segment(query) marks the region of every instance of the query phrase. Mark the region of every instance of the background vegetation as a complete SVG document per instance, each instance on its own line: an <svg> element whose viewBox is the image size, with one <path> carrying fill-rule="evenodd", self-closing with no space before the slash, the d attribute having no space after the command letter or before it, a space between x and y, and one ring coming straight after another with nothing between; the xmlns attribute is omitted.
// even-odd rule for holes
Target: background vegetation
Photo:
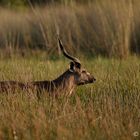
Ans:
<svg viewBox="0 0 140 140"><path fill-rule="evenodd" d="M67 5L63 4L57 4L47 5L40 8L29 3L29 8L22 10L6 10L2 8L0 10L0 47L11 51L13 48L17 50L21 48L34 48L45 49L50 55L58 52L57 46L56 35L59 32L62 39L68 50L73 53L78 52L87 53L86 55L90 53L92 56L99 55L110 57L116 57L125 58L131 54L135 54L139 55L140 49L139 45L140 39L139 31L140 23L139 17L140 13L139 7L140 3L138 0L127 0L129 1L122 0L118 1L112 0L106 0L104 1L95 1L85 4L76 3L72 2L73 3Z"/></svg>
<svg viewBox="0 0 140 140"><path fill-rule="evenodd" d="M36 5L51 4L58 3L63 4L78 3L85 3L83 4L88 3L96 0L85 0L87 1L83 0L0 0L0 4L4 6L11 6L9 7L15 6L13 7L20 6L28 6L29 3L33 3L31 4Z"/></svg>

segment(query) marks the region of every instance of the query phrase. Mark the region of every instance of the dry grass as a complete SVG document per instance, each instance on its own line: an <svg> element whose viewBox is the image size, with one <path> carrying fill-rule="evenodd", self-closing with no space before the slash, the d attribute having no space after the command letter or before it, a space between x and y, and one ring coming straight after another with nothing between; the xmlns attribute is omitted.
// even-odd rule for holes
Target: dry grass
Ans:
<svg viewBox="0 0 140 140"><path fill-rule="evenodd" d="M126 1L118 0L120 1L112 0L106 0L102 1L95 1L86 5L75 4L67 5L57 5L49 6L42 8L37 7L33 9L29 9L24 11L15 11L0 9L0 46L5 47L10 53L13 49L26 48L45 48L49 54L57 53L56 39L56 35L58 31L59 31L63 40L67 47L71 52L75 52L77 50L83 53L91 53L91 55L101 55L111 57L119 57L123 58L127 57L131 53L139 53L139 32L140 22L139 18L140 12L139 8L140 2L137 0L130 0Z"/></svg>
<svg viewBox="0 0 140 140"><path fill-rule="evenodd" d="M55 100L47 98L43 98L38 102L34 96L31 98L25 93L21 91L14 94L5 95L0 93L0 139L24 139L28 140L33 139L73 139L77 140L92 139L120 139L124 140L139 139L140 136L134 136L137 131L140 135L140 63L139 58L131 57L125 60L105 59L100 58L93 59L86 61L83 60L83 64L89 71L95 75L97 82L94 84L79 87L75 92L74 96L67 98L62 98ZM67 65L66 61L62 60L56 61L47 61L41 58L39 59L35 58L25 59L20 58L16 59L0 60L0 67L1 71L0 78L2 80L16 80L25 82L35 80L39 80L52 79L56 77L66 69Z"/></svg>
<svg viewBox="0 0 140 140"><path fill-rule="evenodd" d="M139 44L140 40L139 30L140 28L140 4L139 0L112 0L107 0L99 1L95 0L87 5L82 5L71 3L71 5L55 5L42 8L29 9L25 11L15 11L0 9L0 47L4 47L0 51L0 80L15 80L23 82L38 80L53 79L63 72L68 67L66 60L58 59L58 51L56 38L56 34L59 30L62 39L68 51L74 54L82 55L84 65L89 71L95 75L97 82L94 84L78 87L73 96L69 98L52 99L48 98L43 98L38 102L35 94L29 96L22 91L18 91L14 94L7 95L0 93L0 139L12 139L16 140L21 139L25 140L40 139L44 140L48 139L55 140L53 139L63 140L73 139L77 140L108 139L125 140L140 139L140 62L138 57L130 56L131 53L139 54L140 50ZM100 55L110 57L110 59L100 57ZM113 57L125 58L127 59L116 59ZM88 60L83 56L89 56ZM46 49L42 52L40 48ZM36 47L40 49L35 50ZM92 58L96 55L98 57Z"/></svg>

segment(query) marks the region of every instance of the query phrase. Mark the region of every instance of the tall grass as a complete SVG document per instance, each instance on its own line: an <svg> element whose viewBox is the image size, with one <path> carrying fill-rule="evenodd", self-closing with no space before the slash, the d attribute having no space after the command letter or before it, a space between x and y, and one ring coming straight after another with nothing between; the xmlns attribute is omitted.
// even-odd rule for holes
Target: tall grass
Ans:
<svg viewBox="0 0 140 140"><path fill-rule="evenodd" d="M134 53L139 54L140 50L139 44L140 12L139 8L140 2L137 0L108 0L98 1L96 0L91 3L84 5L77 4L72 2L70 5L52 5L40 8L40 7L31 8L24 11L14 11L1 8L0 11L0 47L2 48L0 52L0 81L13 80L24 82L39 80L53 79L66 70L67 65L66 61L59 59L54 59L55 54L59 52L57 45L56 34L59 32L64 44L69 52L75 54L80 52L86 56L91 56L87 61L83 55L82 64L92 73L97 80L94 84L78 87L71 98L66 98L52 99L43 97L39 102L34 93L30 96L23 91L18 91L13 94L0 93L0 139L25 139L29 140L36 139L61 139L75 139L79 140L96 139L116 139L123 140L140 139L140 62L138 57L129 55ZM45 58L54 55L52 60ZM110 59L100 57L102 56L112 57ZM116 59L113 57L126 58L127 59ZM25 56L23 59L20 55ZM94 60L94 55L97 55ZM18 55L14 55L16 52Z"/></svg>
<svg viewBox="0 0 140 140"><path fill-rule="evenodd" d="M95 54L100 55L111 57L118 57L123 58L127 57L130 53L135 53L139 54L139 29L140 23L139 19L140 12L139 8L140 2L137 0L130 0L126 1L118 0L120 1L112 0L105 0L103 1L94 1L86 5L82 5L73 3L69 5L52 5L40 8L38 7L32 8L24 11L15 11L0 9L0 46L6 48L10 53L13 48L17 50L20 48L42 48L46 50L49 54L57 53L56 35L59 31L64 43L69 51L75 52L90 53L94 56Z"/></svg>
<svg viewBox="0 0 140 140"><path fill-rule="evenodd" d="M40 139L44 140L49 139L73 139L77 140L107 139L131 140L140 138L140 107L140 69L140 62L138 58L132 57L125 60L103 59L99 57L99 58L86 61L83 59L83 65L95 76L97 80L94 84L78 87L73 96L69 98L61 98L54 100L44 97L38 102L35 95L30 96L25 93L27 92L19 91L14 94L9 93L8 96L0 92L0 139L24 139L29 140L36 139ZM54 61L48 61L41 59L34 58L26 59L21 58L19 59L14 59L0 60L0 80L16 80L24 82L35 80L41 80L52 79L56 77L66 69L67 64L64 60Z"/></svg>

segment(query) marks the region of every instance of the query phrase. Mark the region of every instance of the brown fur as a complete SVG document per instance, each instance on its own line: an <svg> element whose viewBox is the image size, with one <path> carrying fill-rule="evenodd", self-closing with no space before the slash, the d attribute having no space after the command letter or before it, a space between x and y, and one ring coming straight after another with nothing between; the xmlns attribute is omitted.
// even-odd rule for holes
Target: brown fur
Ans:
<svg viewBox="0 0 140 140"><path fill-rule="evenodd" d="M39 93L41 93L43 90L51 95L58 95L63 93L67 93L67 95L71 95L76 86L81 85L92 83L96 80L95 79L89 72L88 73L85 69L81 68L81 64L79 60L76 58L69 55L64 48L62 44L62 43L58 37L58 39L60 48L64 55L65 56L73 61L70 62L70 66L69 69L64 72L64 73L54 80L50 81L35 81L28 83L23 83L15 81L1 81L0 84L0 92L9 91L14 91L17 89L25 90L30 91L31 89L31 91L35 90Z"/></svg>

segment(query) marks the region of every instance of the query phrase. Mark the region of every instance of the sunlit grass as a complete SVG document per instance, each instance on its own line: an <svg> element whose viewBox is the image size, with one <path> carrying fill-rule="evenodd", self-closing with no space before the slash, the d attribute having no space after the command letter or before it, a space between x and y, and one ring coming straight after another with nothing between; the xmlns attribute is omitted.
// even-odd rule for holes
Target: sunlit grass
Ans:
<svg viewBox="0 0 140 140"><path fill-rule="evenodd" d="M81 60L84 67L94 75L97 80L94 84L78 87L75 91L73 96L69 98L62 98L54 100L45 97L38 101L35 96L31 97L23 91L14 94L10 93L8 95L0 93L0 139L12 139L14 138L23 139L72 139L134 139L135 138L139 140L140 136L134 137L135 132L140 133L140 126L139 124L140 114L140 63L139 58L134 57L130 57L126 60L106 59L100 57L88 60ZM46 60L41 58L39 59L30 57L32 58L24 58L0 60L0 80L15 80L25 82L37 80L48 80L55 78L67 69L68 61L61 60L55 61Z"/></svg>

